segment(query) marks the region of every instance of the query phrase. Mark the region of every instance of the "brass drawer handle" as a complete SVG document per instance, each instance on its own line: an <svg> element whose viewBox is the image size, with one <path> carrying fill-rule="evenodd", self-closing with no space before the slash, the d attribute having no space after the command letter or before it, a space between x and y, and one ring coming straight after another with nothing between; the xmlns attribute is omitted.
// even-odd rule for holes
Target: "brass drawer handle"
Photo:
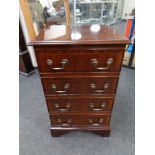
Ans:
<svg viewBox="0 0 155 155"><path fill-rule="evenodd" d="M62 67L53 67L53 61L51 59L47 59L47 64L51 69L56 71L63 70L66 64L67 65L68 64L68 60L66 59L64 59L61 61Z"/></svg>
<svg viewBox="0 0 155 155"><path fill-rule="evenodd" d="M60 105L57 103L55 103L55 109L56 107L58 111L68 111L71 106L70 102L69 104L68 102L65 107L67 108L60 108Z"/></svg>
<svg viewBox="0 0 155 155"><path fill-rule="evenodd" d="M106 85L105 83L102 90L98 90L96 89L96 85L94 84L90 84L90 88L96 93L101 93L105 92L105 90L109 88L109 84L106 83Z"/></svg>
<svg viewBox="0 0 155 155"><path fill-rule="evenodd" d="M113 59L111 58L109 58L106 63L107 63L107 66L105 67L100 67L96 66L98 65L98 63L97 59L93 59L91 60L91 64L98 70L105 70L110 68L110 67L113 63Z"/></svg>
<svg viewBox="0 0 155 155"><path fill-rule="evenodd" d="M70 84L65 84L64 86L64 90L55 90L57 89L56 84L52 84L51 86L53 91L56 93L66 93L70 87Z"/></svg>
<svg viewBox="0 0 155 155"><path fill-rule="evenodd" d="M102 103L100 106L100 108L93 108L95 107L94 103L90 103L89 106L90 107L92 111L100 111L104 110L105 106L106 108L106 103Z"/></svg>
<svg viewBox="0 0 155 155"><path fill-rule="evenodd" d="M88 121L90 125L95 126L99 126L103 125L103 118L100 118L97 124L96 121L94 124L94 121L90 118Z"/></svg>
<svg viewBox="0 0 155 155"><path fill-rule="evenodd" d="M68 119L67 122L64 123L63 124L61 119L57 119L57 122L60 123L61 128L62 127L67 127L71 126L72 119Z"/></svg>

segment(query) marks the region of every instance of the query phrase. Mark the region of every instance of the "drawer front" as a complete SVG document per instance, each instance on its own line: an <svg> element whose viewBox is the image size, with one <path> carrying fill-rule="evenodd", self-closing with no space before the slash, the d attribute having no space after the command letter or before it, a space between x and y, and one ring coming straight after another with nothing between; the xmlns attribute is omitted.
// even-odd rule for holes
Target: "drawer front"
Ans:
<svg viewBox="0 0 155 155"><path fill-rule="evenodd" d="M58 51L54 51L54 54L46 51L46 52L39 51L41 52L37 53L37 59L40 71L41 72L49 73L52 72L118 72L120 71L121 63L122 63L123 51L109 51L107 52L105 51L94 52L80 53L78 50L77 53L69 52L65 53L65 52Z"/></svg>
<svg viewBox="0 0 155 155"><path fill-rule="evenodd" d="M45 95L56 95L69 94L67 95L76 94L95 94L99 95L108 94L115 94L116 89L118 81L118 78L114 77L102 77L94 78L90 77L90 78L53 78L42 78L42 82L44 90Z"/></svg>
<svg viewBox="0 0 155 155"><path fill-rule="evenodd" d="M110 115L50 115L51 122L52 126L68 127L77 126L82 126L99 127L108 126L110 121Z"/></svg>
<svg viewBox="0 0 155 155"><path fill-rule="evenodd" d="M67 99L69 98L63 99L58 98L56 99L46 99L48 107L49 112L53 111L56 112L69 112L80 111L97 112L110 111L112 110L114 98L80 98L76 99L78 98Z"/></svg>

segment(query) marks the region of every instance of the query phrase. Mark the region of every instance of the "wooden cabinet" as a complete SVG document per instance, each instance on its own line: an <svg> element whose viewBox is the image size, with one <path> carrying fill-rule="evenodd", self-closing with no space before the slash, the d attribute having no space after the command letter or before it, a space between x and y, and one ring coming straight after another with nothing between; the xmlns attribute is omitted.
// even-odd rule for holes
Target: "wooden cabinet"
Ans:
<svg viewBox="0 0 155 155"><path fill-rule="evenodd" d="M97 96L81 97L72 97L68 96L70 97L65 98L67 97L59 98L60 97L47 98L46 99L47 104L49 113L66 112L86 112L84 111L91 112L99 112L110 111L111 113L112 109L114 100L114 97L104 97L100 96L96 97Z"/></svg>
<svg viewBox="0 0 155 155"><path fill-rule="evenodd" d="M52 136L59 136L67 132L75 130L79 130L92 131L103 136L109 136L111 131L110 122L118 82L119 78L122 61L126 45L130 42L123 36L118 35L113 29L108 26L100 26L100 30L98 32L94 32L91 30L91 26L82 26L76 27L76 29L65 26L62 36L60 31L56 32L55 29L57 27L57 31L59 26L51 26L51 27L39 34L30 44L34 46L44 93L48 109L51 125L50 129ZM77 34L81 36L77 38L72 36Z"/></svg>
<svg viewBox="0 0 155 155"><path fill-rule="evenodd" d="M29 52L27 49L27 48L23 32L21 26L20 21L19 23L19 72L20 74L28 76L32 74L33 72L34 74L34 68L31 61L30 57Z"/></svg>
<svg viewBox="0 0 155 155"><path fill-rule="evenodd" d="M59 67L63 67L63 69L60 69L59 72L105 72L109 72L120 71L121 61L121 59L124 53L123 50L108 50L96 49L95 51L91 50L87 50L87 51L83 49L83 51L77 51L79 50L74 51L62 50L55 50L55 52L53 54L52 49L50 51L46 52L43 50L38 54L38 58L40 69L40 71L53 72L58 71L54 68ZM104 69L100 69L100 66L104 66L105 67Z"/></svg>
<svg viewBox="0 0 155 155"><path fill-rule="evenodd" d="M42 84L44 89L44 93L47 95L63 95L61 94L68 95L78 95L91 94L95 94L102 95L103 93L106 94L115 94L118 78L114 77L108 77L110 78L104 77L95 77L97 78L92 77L88 76L90 77L84 76L83 78L81 74L81 77L69 78L71 77L65 78L44 78L43 76L42 80ZM79 85L80 83L80 87Z"/></svg>

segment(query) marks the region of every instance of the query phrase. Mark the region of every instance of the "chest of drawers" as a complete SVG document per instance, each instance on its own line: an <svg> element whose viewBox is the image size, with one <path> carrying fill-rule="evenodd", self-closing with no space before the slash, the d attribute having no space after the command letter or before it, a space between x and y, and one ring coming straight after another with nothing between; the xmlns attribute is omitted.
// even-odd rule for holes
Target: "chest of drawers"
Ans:
<svg viewBox="0 0 155 155"><path fill-rule="evenodd" d="M34 46L34 47L42 84L50 119L51 125L50 130L52 136L59 136L67 132L77 130L91 131L102 136L109 136L111 131L110 124L116 91L120 73L124 52L126 45L129 41L124 37L117 34L113 29L108 26L100 26L100 30L96 32L91 31L91 26L80 26L75 29L64 26L52 26L38 35L36 39L29 44Z"/></svg>

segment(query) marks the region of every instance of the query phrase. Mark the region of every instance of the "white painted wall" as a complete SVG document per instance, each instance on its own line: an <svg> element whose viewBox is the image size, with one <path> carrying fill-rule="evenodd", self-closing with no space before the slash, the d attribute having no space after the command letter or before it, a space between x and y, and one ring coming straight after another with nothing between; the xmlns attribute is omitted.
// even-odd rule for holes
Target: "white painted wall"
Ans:
<svg viewBox="0 0 155 155"><path fill-rule="evenodd" d="M43 7L46 7L44 6L49 7L50 7L50 5L49 0L39 0Z"/></svg>
<svg viewBox="0 0 155 155"><path fill-rule="evenodd" d="M24 18L21 8L20 6L19 9L19 17L21 22L21 26L23 31L26 43L27 45L30 41L30 40L27 29ZM34 67L37 67L37 64L35 55L34 50L32 46L27 46L27 48L29 52L32 63Z"/></svg>

